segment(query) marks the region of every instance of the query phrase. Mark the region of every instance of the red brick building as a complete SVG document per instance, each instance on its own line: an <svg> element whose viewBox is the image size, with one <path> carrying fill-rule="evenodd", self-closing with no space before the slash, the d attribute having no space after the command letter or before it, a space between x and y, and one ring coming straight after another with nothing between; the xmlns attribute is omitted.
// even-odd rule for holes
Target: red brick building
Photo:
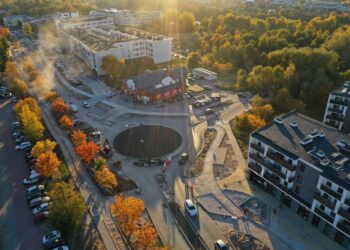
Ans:
<svg viewBox="0 0 350 250"><path fill-rule="evenodd" d="M186 84L186 68L182 67L183 68L167 69L163 69L150 72L146 72L123 81L122 89L126 94L136 97L134 98L143 103L151 103L163 100L167 100L184 93Z"/></svg>

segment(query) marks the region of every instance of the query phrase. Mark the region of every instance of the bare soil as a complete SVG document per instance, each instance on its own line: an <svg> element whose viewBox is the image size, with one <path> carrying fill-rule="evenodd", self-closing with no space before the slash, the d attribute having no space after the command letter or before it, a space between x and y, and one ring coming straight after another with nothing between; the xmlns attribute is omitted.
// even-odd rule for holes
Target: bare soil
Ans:
<svg viewBox="0 0 350 250"><path fill-rule="evenodd" d="M213 171L214 169L214 173L215 179L220 180L225 178L231 175L237 168L237 163L234 157L234 152L230 143L229 143L227 135L225 135L220 145L220 148L227 148L227 152L226 154L224 166L214 165Z"/></svg>

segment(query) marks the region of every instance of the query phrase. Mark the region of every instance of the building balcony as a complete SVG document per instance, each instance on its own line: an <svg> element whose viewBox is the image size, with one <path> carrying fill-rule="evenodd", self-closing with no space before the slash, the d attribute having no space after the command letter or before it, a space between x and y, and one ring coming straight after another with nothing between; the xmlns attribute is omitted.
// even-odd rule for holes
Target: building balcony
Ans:
<svg viewBox="0 0 350 250"><path fill-rule="evenodd" d="M268 173L266 172L265 172L263 177L274 184L280 187L281 186L279 181L280 181L279 177L276 176Z"/></svg>
<svg viewBox="0 0 350 250"><path fill-rule="evenodd" d="M256 144L252 143L251 142L250 147L262 154L264 154L264 148L263 148Z"/></svg>
<svg viewBox="0 0 350 250"><path fill-rule="evenodd" d="M326 121L325 124L326 124L337 129L339 129L340 124L336 125L338 124L334 124L336 123L332 120L328 120L330 121Z"/></svg>
<svg viewBox="0 0 350 250"><path fill-rule="evenodd" d="M342 208L338 210L338 215L342 216L344 218L350 222L350 211L346 210L343 208Z"/></svg>
<svg viewBox="0 0 350 250"><path fill-rule="evenodd" d="M314 195L314 199L321 203L322 204L333 210L334 210L335 206L335 203L334 203L323 196L319 193L317 193Z"/></svg>
<svg viewBox="0 0 350 250"><path fill-rule="evenodd" d="M287 168L290 171L294 171L296 170L296 166L294 166L291 164L278 157L278 156L270 152L268 152L267 154L267 158L268 157L275 162L283 167Z"/></svg>
<svg viewBox="0 0 350 250"><path fill-rule="evenodd" d="M344 204L348 206L350 206L350 198L346 199L345 198Z"/></svg>
<svg viewBox="0 0 350 250"><path fill-rule="evenodd" d="M275 174L282 178L282 179L286 179L286 175L284 174L272 164L269 163L265 163L264 167L265 167L271 171Z"/></svg>
<svg viewBox="0 0 350 250"><path fill-rule="evenodd" d="M260 165L252 163L249 163L248 166L248 168L254 171L259 174L261 174L262 167Z"/></svg>
<svg viewBox="0 0 350 250"><path fill-rule="evenodd" d="M343 106L347 106L349 104L347 103L349 102L338 99L332 99L331 98L330 103L339 105Z"/></svg>
<svg viewBox="0 0 350 250"><path fill-rule="evenodd" d="M341 195L333 190L327 186L323 184L322 184L320 188L321 190L325 191L325 192L339 200L341 199Z"/></svg>
<svg viewBox="0 0 350 250"><path fill-rule="evenodd" d="M343 115L340 115L336 113L332 113L326 116L327 120L328 119L337 121L342 122L344 119Z"/></svg>
<svg viewBox="0 0 350 250"><path fill-rule="evenodd" d="M344 221L339 221L337 224L337 228L338 228L347 234L350 235L350 223L347 223L349 222L342 220Z"/></svg>
<svg viewBox="0 0 350 250"><path fill-rule="evenodd" d="M330 223L332 224L334 220L334 218L333 218L325 213L325 212L320 209L316 207L314 211L317 214L322 218L326 220Z"/></svg>
<svg viewBox="0 0 350 250"><path fill-rule="evenodd" d="M266 164L264 158L261 157L255 154L249 154L249 158L262 165L265 165Z"/></svg>
<svg viewBox="0 0 350 250"><path fill-rule="evenodd" d="M333 113L342 114L343 113L343 109L336 108L332 107L334 108L328 108L328 111Z"/></svg>

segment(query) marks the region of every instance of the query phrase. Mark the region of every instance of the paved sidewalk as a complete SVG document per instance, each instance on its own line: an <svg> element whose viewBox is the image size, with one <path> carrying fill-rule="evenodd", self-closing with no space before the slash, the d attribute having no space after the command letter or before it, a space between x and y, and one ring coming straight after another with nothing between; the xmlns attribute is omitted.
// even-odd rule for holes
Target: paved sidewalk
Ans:
<svg viewBox="0 0 350 250"><path fill-rule="evenodd" d="M108 209L105 205L107 198L102 195L93 182L84 167L75 153L73 148L66 135L63 131L58 128L47 106L42 106L43 117L46 124L51 133L61 148L74 181L77 187L80 191L85 201L94 222L100 234L105 245L108 250L119 250L128 249L127 245L123 241L121 236L117 233L118 231L115 226L109 223L112 219Z"/></svg>

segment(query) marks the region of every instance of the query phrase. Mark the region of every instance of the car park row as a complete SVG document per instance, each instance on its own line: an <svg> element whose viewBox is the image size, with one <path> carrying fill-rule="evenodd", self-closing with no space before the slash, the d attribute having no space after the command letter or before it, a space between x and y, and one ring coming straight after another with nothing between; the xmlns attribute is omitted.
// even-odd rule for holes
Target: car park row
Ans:
<svg viewBox="0 0 350 250"><path fill-rule="evenodd" d="M20 123L16 121L11 124L10 129L11 133L14 138L16 144L15 149L18 151L22 151L24 154L26 165L30 172L29 176L23 180L23 184L27 186L26 195L26 200L30 209L32 210L33 219L35 223L39 223L47 219L49 215L49 209L53 203L45 190L44 179L41 175L36 172L35 167L36 160L31 153L32 145L23 134L20 127ZM60 232L54 229L53 231L43 236L42 242L44 249L52 249L59 250L57 249L67 250L69 249L65 244Z"/></svg>

